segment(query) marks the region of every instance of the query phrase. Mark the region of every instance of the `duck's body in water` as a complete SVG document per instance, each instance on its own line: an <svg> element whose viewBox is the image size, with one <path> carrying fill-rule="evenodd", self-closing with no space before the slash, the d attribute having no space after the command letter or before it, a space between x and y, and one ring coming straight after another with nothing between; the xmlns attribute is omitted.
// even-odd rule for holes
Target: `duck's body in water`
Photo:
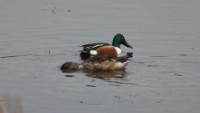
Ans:
<svg viewBox="0 0 200 113"><path fill-rule="evenodd" d="M127 55L118 57L101 56L97 56L91 57L91 58L87 60L82 63L71 62L67 62L62 65L60 69L64 72L70 72L82 70L85 71L112 71L121 70L125 69L125 68L128 64L130 61L131 56L132 58L132 53L127 53Z"/></svg>

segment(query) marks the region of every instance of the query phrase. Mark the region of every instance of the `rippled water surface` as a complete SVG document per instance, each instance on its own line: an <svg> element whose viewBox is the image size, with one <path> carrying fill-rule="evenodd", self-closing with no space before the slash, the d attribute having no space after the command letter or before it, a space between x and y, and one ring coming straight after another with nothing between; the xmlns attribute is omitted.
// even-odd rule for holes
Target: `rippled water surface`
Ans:
<svg viewBox="0 0 200 113"><path fill-rule="evenodd" d="M17 96L21 98L24 113L123 113L197 113L200 109L200 46L200 12L199 1L179 0L170 0L166 1L162 0L103 0L99 1L89 0L24 0L1 0L0 5L0 98L4 95ZM117 33L122 33L126 39L133 47L133 50L122 46L123 52L133 52L133 59L127 67L126 71L117 73L116 77L109 73L101 73L95 74L79 72L71 73L63 73L58 69L64 62L71 61L80 62L79 53L81 49L80 45L92 42L104 42L111 43L113 36Z"/></svg>

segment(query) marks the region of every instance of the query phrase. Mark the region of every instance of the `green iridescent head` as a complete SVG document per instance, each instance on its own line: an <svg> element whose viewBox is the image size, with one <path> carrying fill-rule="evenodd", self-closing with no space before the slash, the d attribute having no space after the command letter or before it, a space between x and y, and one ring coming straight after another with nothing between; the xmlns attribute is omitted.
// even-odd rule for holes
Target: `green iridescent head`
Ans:
<svg viewBox="0 0 200 113"><path fill-rule="evenodd" d="M112 45L116 47L120 48L121 43L122 44L126 46L126 47L133 48L133 47L128 44L123 35L119 33L120 34L116 34L113 39Z"/></svg>

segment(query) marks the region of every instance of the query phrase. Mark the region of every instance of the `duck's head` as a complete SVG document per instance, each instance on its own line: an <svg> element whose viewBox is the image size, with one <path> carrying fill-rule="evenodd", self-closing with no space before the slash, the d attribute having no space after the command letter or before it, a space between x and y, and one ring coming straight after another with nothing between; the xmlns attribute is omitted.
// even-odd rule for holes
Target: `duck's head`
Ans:
<svg viewBox="0 0 200 113"><path fill-rule="evenodd" d="M132 46L128 44L123 35L119 33L120 34L116 34L113 39L112 45L116 47L119 47L119 49L121 44L122 44L126 46L126 47L133 48Z"/></svg>

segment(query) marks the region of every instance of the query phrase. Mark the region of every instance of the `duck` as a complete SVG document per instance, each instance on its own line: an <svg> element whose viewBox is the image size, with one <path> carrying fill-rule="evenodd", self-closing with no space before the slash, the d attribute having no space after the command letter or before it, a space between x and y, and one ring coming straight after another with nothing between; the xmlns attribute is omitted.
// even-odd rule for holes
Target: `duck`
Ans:
<svg viewBox="0 0 200 113"><path fill-rule="evenodd" d="M125 68L131 60L132 56L133 58L133 53L129 52L125 55L117 57L105 56L96 56L90 57L90 58L86 60L81 63L73 62L67 62L62 65L60 69L61 69L62 72L73 72L83 70L81 71L88 72L111 72L119 70L124 70Z"/></svg>
<svg viewBox="0 0 200 113"><path fill-rule="evenodd" d="M84 60L88 59L91 56L105 56L105 55L107 56L116 57L120 55L122 51L120 48L121 44L124 45L129 48L133 49L133 48L126 40L124 36L120 33L119 33L115 35L113 39L112 44L102 42L94 43L87 44L80 46L83 47L83 50L81 50L80 55L81 59Z"/></svg>

